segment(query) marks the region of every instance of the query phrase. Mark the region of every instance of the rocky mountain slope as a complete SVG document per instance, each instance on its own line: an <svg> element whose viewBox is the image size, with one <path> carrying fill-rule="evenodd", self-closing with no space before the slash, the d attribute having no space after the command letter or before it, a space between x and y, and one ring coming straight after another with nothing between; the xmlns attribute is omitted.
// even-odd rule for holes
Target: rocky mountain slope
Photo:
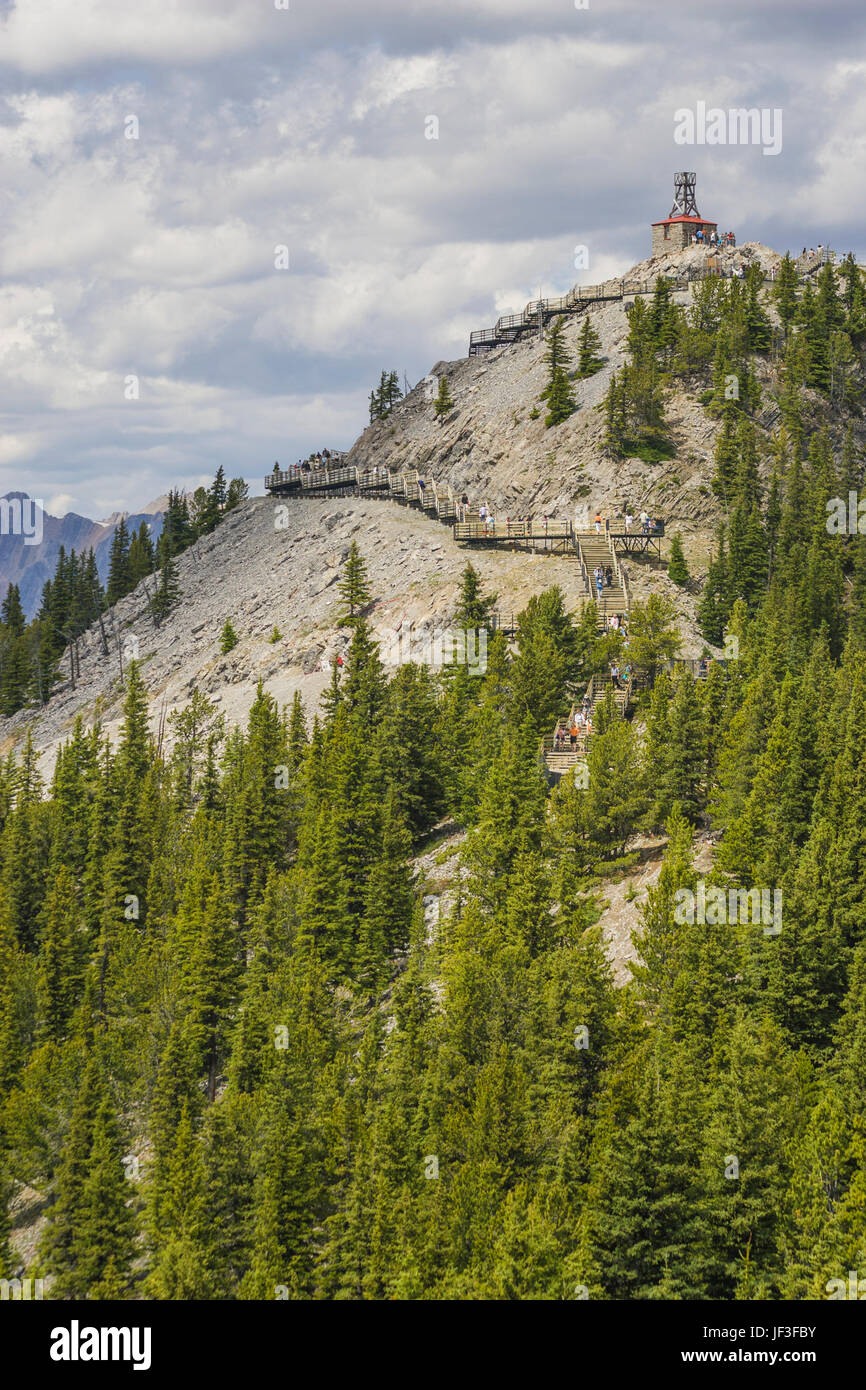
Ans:
<svg viewBox="0 0 866 1390"><path fill-rule="evenodd" d="M68 735L78 712L90 720L99 710L109 733L117 731L121 700L121 654L138 651L156 729L162 715L184 706L194 688L203 691L233 721L244 718L261 679L282 705L299 689L311 710L328 681L330 663L348 642L349 633L337 620L337 580L351 541L356 540L367 561L375 600L370 618L388 656L390 634L411 627L414 639L449 625L456 606L461 574L470 553L455 544L449 528L415 511L386 501L300 500L289 505L288 527L275 529L276 506L270 498L256 498L241 505L219 528L178 558L181 601L158 630L152 626L143 585L117 605L107 626L110 650L105 657L98 628L91 629L80 642L81 675L74 690L67 680L39 714L25 710L0 723L0 749L19 745L28 724L48 772L58 742ZM578 564L564 557L471 551L471 557L503 613L519 612L531 596L557 582L571 607L578 607L586 598ZM229 617L241 640L229 655L220 655L220 632ZM283 635L276 644L268 641L275 625Z"/></svg>

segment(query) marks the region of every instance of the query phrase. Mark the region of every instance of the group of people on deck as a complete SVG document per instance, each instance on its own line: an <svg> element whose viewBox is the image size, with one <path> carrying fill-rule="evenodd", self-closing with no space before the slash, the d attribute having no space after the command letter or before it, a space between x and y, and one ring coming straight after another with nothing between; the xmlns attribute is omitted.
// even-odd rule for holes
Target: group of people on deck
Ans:
<svg viewBox="0 0 866 1390"><path fill-rule="evenodd" d="M307 459L299 460L283 471L291 475L309 472L328 467L340 457L325 449L310 455ZM279 463L275 461L274 468L277 473L281 472Z"/></svg>
<svg viewBox="0 0 866 1390"><path fill-rule="evenodd" d="M705 232L703 228L698 228L692 235L691 240L693 244L727 247L732 247L736 245L735 233L731 232L722 233L712 230Z"/></svg>
<svg viewBox="0 0 866 1390"><path fill-rule="evenodd" d="M639 513L639 524L643 532L650 533L655 529L657 523L655 518L644 509ZM635 522L635 516L627 509L624 514L624 532L629 534ZM596 534L600 534L605 523L601 513L597 512L594 519L594 527ZM579 517L576 522L579 529Z"/></svg>
<svg viewBox="0 0 866 1390"><path fill-rule="evenodd" d="M646 510L642 510L639 515L639 523L642 531L647 534L653 531L656 525L656 521ZM630 533L632 527L634 523L634 516L627 511L624 518L624 527L626 533Z"/></svg>

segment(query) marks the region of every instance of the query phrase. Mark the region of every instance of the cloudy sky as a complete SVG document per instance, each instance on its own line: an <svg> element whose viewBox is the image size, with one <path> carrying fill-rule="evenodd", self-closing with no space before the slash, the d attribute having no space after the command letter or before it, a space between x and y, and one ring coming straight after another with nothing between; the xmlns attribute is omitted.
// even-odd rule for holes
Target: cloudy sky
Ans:
<svg viewBox="0 0 866 1390"><path fill-rule="evenodd" d="M436 0L0 0L0 491L26 489L57 514L76 509L94 517L142 505L174 484L195 486L220 464L260 492L263 472L320 446L348 446L365 425L368 393L383 368L396 368L414 384L436 361L463 356L470 332L534 297L620 273L649 252L649 223L669 213L674 169L696 169L700 210L740 236L795 250L821 241L866 260L866 5L850 0ZM743 106L782 111L783 150L767 157L759 145L678 146L674 112L700 103L725 110ZM574 270L575 246L589 248L590 268Z"/></svg>

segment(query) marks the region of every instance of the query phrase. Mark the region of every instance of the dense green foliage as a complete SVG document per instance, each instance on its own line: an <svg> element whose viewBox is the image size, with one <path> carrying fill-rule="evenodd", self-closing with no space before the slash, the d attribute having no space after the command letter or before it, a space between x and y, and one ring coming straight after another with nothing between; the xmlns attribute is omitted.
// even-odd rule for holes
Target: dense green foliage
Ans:
<svg viewBox="0 0 866 1390"><path fill-rule="evenodd" d="M439 379L438 391L434 403L434 414L440 422L446 417L455 405L451 395L447 377L443 374Z"/></svg>
<svg viewBox="0 0 866 1390"><path fill-rule="evenodd" d="M489 635L486 670L401 666L388 680L362 612L324 718L308 730L299 698L282 714L261 686L245 727L229 731L201 693L174 720L170 756L151 738L139 669L131 666L120 743L77 725L44 788L30 746L0 774L0 1136L10 1177L47 1197L47 1219L31 1272L49 1276L50 1296L174 1298L514 1298L813 1297L866 1256L866 1086L866 920L862 903L866 686L863 613L847 609L837 654L820 623L798 640L771 611L736 607L740 660L700 681L662 667L676 643L669 605L657 596L633 608L631 653L656 680L641 722L619 719L610 700L597 713L586 787L568 775L551 792L537 762L538 734L611 656L592 619L575 624L555 588L533 600L519 619L515 651ZM631 835L666 827L664 865L642 903L634 981L615 989L595 923L604 875L622 867ZM693 829L709 821L723 832L712 881L784 888L784 928L773 936L757 925L681 925L676 893L695 884ZM434 911L410 859L444 817L468 832L445 850L450 886ZM474 571L466 569L462 621L482 623L490 608Z"/></svg>

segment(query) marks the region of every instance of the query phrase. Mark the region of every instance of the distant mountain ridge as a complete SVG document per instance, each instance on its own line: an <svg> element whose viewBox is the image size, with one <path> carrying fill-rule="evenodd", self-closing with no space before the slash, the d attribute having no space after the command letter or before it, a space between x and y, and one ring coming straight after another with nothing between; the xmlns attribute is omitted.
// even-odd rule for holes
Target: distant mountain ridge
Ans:
<svg viewBox="0 0 866 1390"><path fill-rule="evenodd" d="M23 609L28 620L34 616L39 607L44 583L53 577L61 545L68 553L73 549L79 553L93 549L101 582L106 583L109 568L111 543L115 527L123 516L130 531L137 530L143 521L148 525L154 543L162 531L165 498L160 498L138 513L116 513L104 521L96 521L71 511L59 519L44 510L42 542L38 545L26 544L22 535L0 534L0 600L4 596L10 583L18 584ZM10 492L5 497L27 497L26 493Z"/></svg>

